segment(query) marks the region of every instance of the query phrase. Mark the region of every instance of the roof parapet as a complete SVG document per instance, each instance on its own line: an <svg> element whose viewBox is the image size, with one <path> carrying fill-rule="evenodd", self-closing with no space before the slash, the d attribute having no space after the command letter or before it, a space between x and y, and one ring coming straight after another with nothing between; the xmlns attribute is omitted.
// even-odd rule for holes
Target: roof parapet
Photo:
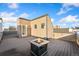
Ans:
<svg viewBox="0 0 79 59"><path fill-rule="evenodd" d="M21 16L19 19L27 20L28 21L32 21L45 16L48 16L48 14L43 14L45 15L40 16L30 20L30 19L21 18Z"/></svg>

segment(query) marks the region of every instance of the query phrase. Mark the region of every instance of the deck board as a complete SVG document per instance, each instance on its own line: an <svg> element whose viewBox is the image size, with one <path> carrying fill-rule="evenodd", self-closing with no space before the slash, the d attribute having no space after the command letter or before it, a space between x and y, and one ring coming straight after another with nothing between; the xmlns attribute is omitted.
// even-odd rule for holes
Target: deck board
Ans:
<svg viewBox="0 0 79 59"><path fill-rule="evenodd" d="M25 56L31 56L30 51L30 41L37 38L33 37L27 37L25 38L19 38L21 39L17 38L12 38L8 39L10 38L6 39L6 37L0 45L0 55L4 55L3 56L8 53L8 56L13 56L11 55L16 56L14 55L22 56L20 55ZM78 45L72 42L70 42L63 40L55 40L51 39L49 40L50 42L48 45L48 53L44 56L79 56L79 47L77 46ZM13 52L11 52L11 49L13 49L14 48L17 50ZM8 50L10 52L5 52Z"/></svg>

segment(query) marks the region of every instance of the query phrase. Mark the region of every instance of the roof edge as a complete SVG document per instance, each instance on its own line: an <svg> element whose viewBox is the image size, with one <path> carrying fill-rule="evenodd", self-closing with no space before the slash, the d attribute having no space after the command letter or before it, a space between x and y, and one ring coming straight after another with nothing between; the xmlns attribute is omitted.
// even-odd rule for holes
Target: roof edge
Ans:
<svg viewBox="0 0 79 59"><path fill-rule="evenodd" d="M26 19L21 17L19 19L30 21L32 21L30 19Z"/></svg>
<svg viewBox="0 0 79 59"><path fill-rule="evenodd" d="M48 16L48 14L43 14L45 15L40 16L30 20L30 19L21 18L21 16L19 19L27 20L28 21L32 21L45 16Z"/></svg>
<svg viewBox="0 0 79 59"><path fill-rule="evenodd" d="M31 20L35 20L42 17L47 16L48 16L48 14L44 14L44 15L37 17Z"/></svg>

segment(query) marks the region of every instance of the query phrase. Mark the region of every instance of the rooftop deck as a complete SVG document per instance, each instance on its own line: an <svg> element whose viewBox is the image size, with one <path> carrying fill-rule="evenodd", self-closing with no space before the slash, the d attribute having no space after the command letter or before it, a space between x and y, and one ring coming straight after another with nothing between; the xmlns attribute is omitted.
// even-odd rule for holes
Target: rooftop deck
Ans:
<svg viewBox="0 0 79 59"><path fill-rule="evenodd" d="M12 38L4 38L3 42L0 44L0 55L3 56L31 56L30 51L30 41L37 38L33 37L21 38L20 39L15 37ZM63 40L55 40L51 39L49 40L50 42L48 45L48 53L44 56L79 56L79 48L75 43Z"/></svg>

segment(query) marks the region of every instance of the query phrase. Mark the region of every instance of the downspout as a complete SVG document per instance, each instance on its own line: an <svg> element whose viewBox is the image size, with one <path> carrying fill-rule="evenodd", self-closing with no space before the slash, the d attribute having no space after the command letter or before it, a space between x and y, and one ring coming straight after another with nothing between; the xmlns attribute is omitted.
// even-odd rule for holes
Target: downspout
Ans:
<svg viewBox="0 0 79 59"><path fill-rule="evenodd" d="M21 20L20 23L20 38L22 38L22 29Z"/></svg>
<svg viewBox="0 0 79 59"><path fill-rule="evenodd" d="M21 38L21 21L19 21L19 25L18 30L19 34L18 32L19 35L19 38Z"/></svg>
<svg viewBox="0 0 79 59"><path fill-rule="evenodd" d="M48 40L48 20L46 15L46 38L44 39Z"/></svg>

